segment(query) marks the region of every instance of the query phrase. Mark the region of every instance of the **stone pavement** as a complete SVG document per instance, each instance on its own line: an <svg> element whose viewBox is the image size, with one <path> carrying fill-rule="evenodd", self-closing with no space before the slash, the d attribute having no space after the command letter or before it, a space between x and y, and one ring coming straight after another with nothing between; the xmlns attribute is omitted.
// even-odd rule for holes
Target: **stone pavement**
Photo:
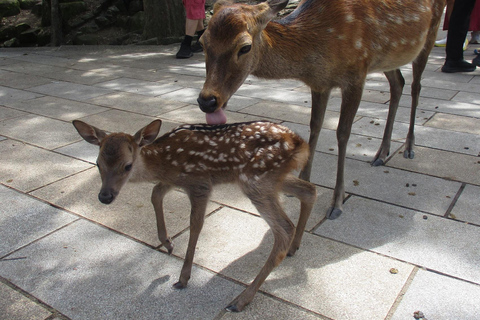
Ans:
<svg viewBox="0 0 480 320"><path fill-rule="evenodd" d="M109 131L135 132L155 118L163 119L162 133L181 123L204 122L204 115L195 103L204 79L203 54L187 60L175 60L176 46L76 47L0 49L0 319L393 319L413 319L414 311L422 311L427 319L479 319L480 308L480 70L467 74L444 74L439 71L444 59L444 48L434 48L425 72L416 128L416 158L405 160L401 153L409 119L411 66L403 67L407 84L395 125L392 152L385 167L371 167L369 163L380 144L389 101L388 84L383 74L370 74L349 144L346 172L347 197L342 217L332 222L324 219L334 184L336 165L335 131L340 101L338 91L332 96L317 150L312 180L318 187L318 202L308 223L302 246L295 257L286 259L269 277L252 303L240 314L229 314L224 309L253 279L268 256L272 243L271 233L248 200L232 186L218 188L208 205L208 216L198 244L191 281L186 290L174 290L171 285L178 280L188 239L189 205L186 195L180 191L170 192L165 203L167 226L175 244L173 255L166 254L157 239L154 215L150 202L151 184L127 185L113 204L106 206L97 201L100 182L95 163L97 148L82 141L71 124L72 119L81 119ZM281 122L307 137L310 109L310 96L307 88L296 80L266 81L250 77L231 100L228 113L229 122L265 119ZM289 216L296 218L300 206L292 198L284 198ZM471 59L474 45L470 45L465 57Z"/></svg>

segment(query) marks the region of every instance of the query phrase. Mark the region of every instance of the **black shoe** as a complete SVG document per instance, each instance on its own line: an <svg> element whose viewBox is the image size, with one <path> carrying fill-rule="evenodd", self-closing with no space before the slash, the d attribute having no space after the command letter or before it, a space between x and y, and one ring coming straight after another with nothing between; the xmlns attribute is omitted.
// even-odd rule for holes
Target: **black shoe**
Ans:
<svg viewBox="0 0 480 320"><path fill-rule="evenodd" d="M176 54L176 58L179 59L184 59L189 58L193 56L193 54L191 46L186 44L182 43L180 48L178 52Z"/></svg>
<svg viewBox="0 0 480 320"><path fill-rule="evenodd" d="M472 64L480 67L480 55L478 55L472 60Z"/></svg>
<svg viewBox="0 0 480 320"><path fill-rule="evenodd" d="M446 61L441 70L442 72L446 73L467 72L471 72L475 70L476 66L464 60L454 61L450 60L446 60Z"/></svg>
<svg viewBox="0 0 480 320"><path fill-rule="evenodd" d="M198 53L203 51L203 48L200 42L197 41L194 45L191 46L191 51L194 53Z"/></svg>

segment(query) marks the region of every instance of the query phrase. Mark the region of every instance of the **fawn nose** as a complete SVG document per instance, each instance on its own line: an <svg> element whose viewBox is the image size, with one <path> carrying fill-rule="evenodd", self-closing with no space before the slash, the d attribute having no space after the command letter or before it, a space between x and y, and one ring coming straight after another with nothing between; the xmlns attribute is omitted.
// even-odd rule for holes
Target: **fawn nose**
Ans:
<svg viewBox="0 0 480 320"><path fill-rule="evenodd" d="M112 192L108 190L102 190L98 195L98 197L99 201L105 204L109 204L112 203L115 197L113 193L114 192Z"/></svg>
<svg viewBox="0 0 480 320"><path fill-rule="evenodd" d="M201 110L206 113L210 113L214 112L217 108L217 100L215 96L213 96L213 95L206 98L205 98L200 95L199 96L197 100L197 101Z"/></svg>

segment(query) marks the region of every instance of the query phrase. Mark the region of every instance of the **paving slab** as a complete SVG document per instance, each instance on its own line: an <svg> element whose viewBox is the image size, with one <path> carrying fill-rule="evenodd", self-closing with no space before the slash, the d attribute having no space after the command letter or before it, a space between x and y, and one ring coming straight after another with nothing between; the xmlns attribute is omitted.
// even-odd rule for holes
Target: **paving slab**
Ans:
<svg viewBox="0 0 480 320"><path fill-rule="evenodd" d="M2 204L2 214L0 217L0 236L2 240L0 243L0 258L55 230L62 227L76 219L76 217L29 196L6 187L0 184L0 201Z"/></svg>
<svg viewBox="0 0 480 320"><path fill-rule="evenodd" d="M0 122L0 133L8 137L48 149L53 149L73 142L78 140L78 138L71 129L71 124L69 123L38 115L29 114L24 116L11 119Z"/></svg>
<svg viewBox="0 0 480 320"><path fill-rule="evenodd" d="M0 171L0 181L4 184L24 192L28 192L91 167L93 165L75 159L16 141L8 139L0 142L0 161L2 164Z"/></svg>
<svg viewBox="0 0 480 320"><path fill-rule="evenodd" d="M480 119L476 118L447 114L440 113L436 113L424 126L439 128L453 131L457 131L476 134L480 134Z"/></svg>
<svg viewBox="0 0 480 320"><path fill-rule="evenodd" d="M28 91L16 89L0 86L0 104L3 105L14 102L36 98L42 96L42 94L36 93L35 93Z"/></svg>
<svg viewBox="0 0 480 320"><path fill-rule="evenodd" d="M95 86L90 86L61 81L56 81L56 82L48 84L35 87L29 88L30 91L42 94L47 95L68 99L79 101L85 101L97 97L108 94L113 92L113 90L102 88Z"/></svg>
<svg viewBox="0 0 480 320"><path fill-rule="evenodd" d="M99 87L119 91L124 91L143 95L152 96L157 96L178 90L183 88L177 85L171 84L161 84L154 82L145 81L129 78L120 78L105 82L99 83L95 86Z"/></svg>
<svg viewBox="0 0 480 320"><path fill-rule="evenodd" d="M150 200L154 184L148 183L127 183L122 189L118 197L112 204L106 205L101 203L98 199L101 183L100 176L96 168L90 169L37 190L32 195L87 218L143 242L155 247L161 245L158 239L154 209ZM186 193L173 190L165 196L164 206L165 218L168 232L172 237L190 226L190 203ZM207 213L217 210L221 205L210 202L207 208Z"/></svg>
<svg viewBox="0 0 480 320"><path fill-rule="evenodd" d="M386 165L389 167L403 169L455 181L461 181L477 185L480 185L480 158L475 156L468 155L421 147L417 146L415 149L415 157L414 161L403 157L403 152L396 152Z"/></svg>
<svg viewBox="0 0 480 320"><path fill-rule="evenodd" d="M187 106L177 109L173 111L162 114L161 117L179 123L206 123L205 117L205 113L201 112L197 105L187 105ZM258 117L251 116L251 115L233 112L226 110L225 113L227 117L229 123L241 122L250 121L257 121Z"/></svg>
<svg viewBox="0 0 480 320"><path fill-rule="evenodd" d="M19 117L27 115L26 113L15 109L9 108L2 106L0 106L0 121L13 118Z"/></svg>
<svg viewBox="0 0 480 320"><path fill-rule="evenodd" d="M347 193L355 194L377 200L443 216L448 209L461 186L461 183L406 171L388 167L373 167L368 163L347 158L345 162L345 189ZM319 185L331 188L335 186L337 166L337 157L332 155L317 152L314 159L311 177L311 181Z"/></svg>
<svg viewBox="0 0 480 320"><path fill-rule="evenodd" d="M477 203L480 198L480 187L470 185L466 185L457 201L452 209L450 216L451 218L460 220L475 224L480 225L480 205Z"/></svg>
<svg viewBox="0 0 480 320"><path fill-rule="evenodd" d="M480 110L477 104L471 103L471 101L462 102L458 101L443 100L431 98L421 98L419 102L418 108L422 110L428 110L438 112L467 116L476 117L480 117ZM404 96L403 95L400 101L400 106L409 107L411 103L410 99Z"/></svg>
<svg viewBox="0 0 480 320"><path fill-rule="evenodd" d="M451 100L456 101L470 103L480 105L480 95L477 90L475 93L469 92L460 92Z"/></svg>
<svg viewBox="0 0 480 320"><path fill-rule="evenodd" d="M26 89L32 87L41 85L51 83L51 79L44 77L13 72L3 71L0 78L0 86L7 86L11 88L20 89Z"/></svg>
<svg viewBox="0 0 480 320"><path fill-rule="evenodd" d="M384 319L391 305L396 298L412 270L413 266L372 253L365 252L358 249L306 233L300 248L295 256L284 260L270 275L260 289L282 299L333 319ZM224 208L207 218L198 243L194 261L198 264L247 284L251 282L265 262L271 249L273 238L266 223L261 218L234 210ZM186 233L176 238L177 246L173 254L184 256L188 239ZM394 267L400 271L394 275L388 271Z"/></svg>
<svg viewBox="0 0 480 320"><path fill-rule="evenodd" d="M60 120L69 121L89 115L105 111L108 109L96 105L70 100L54 97L47 96L9 104L7 106L20 110Z"/></svg>
<svg viewBox="0 0 480 320"><path fill-rule="evenodd" d="M480 248L478 240L480 234L477 227L449 219L424 214L416 211L357 197L353 197L344 204L345 213L335 220L327 220L314 232L316 234L372 251L442 273L450 275L480 284L480 276L477 271L480 258L477 253Z"/></svg>
<svg viewBox="0 0 480 320"><path fill-rule="evenodd" d="M477 319L480 312L480 306L478 302L480 299L480 286L446 276L422 270L419 270L409 287L408 291L402 299L398 307L391 318L391 320L396 320L413 319L413 312L418 311L422 311L426 319L456 319L473 320Z"/></svg>
<svg viewBox="0 0 480 320"><path fill-rule="evenodd" d="M86 221L79 221L50 235L15 253L11 258L27 257L29 259L1 261L0 266L0 275L24 290L32 293L40 300L72 319L156 319L160 318L169 319L211 319L241 291L241 286L217 276L213 273L194 266L188 288L184 290L176 290L171 287L177 281L183 261L154 250L106 229Z"/></svg>
<svg viewBox="0 0 480 320"><path fill-rule="evenodd" d="M41 320L46 319L53 314L38 304L30 300L19 292L0 282L0 309L2 313L1 317L2 319L17 320L23 320L27 319L32 320Z"/></svg>
<svg viewBox="0 0 480 320"><path fill-rule="evenodd" d="M271 88L267 90L262 86L256 85L252 85L244 84L237 90L236 94L248 97L260 99L269 100L286 103L296 104L304 106L311 106L311 94L290 90Z"/></svg>

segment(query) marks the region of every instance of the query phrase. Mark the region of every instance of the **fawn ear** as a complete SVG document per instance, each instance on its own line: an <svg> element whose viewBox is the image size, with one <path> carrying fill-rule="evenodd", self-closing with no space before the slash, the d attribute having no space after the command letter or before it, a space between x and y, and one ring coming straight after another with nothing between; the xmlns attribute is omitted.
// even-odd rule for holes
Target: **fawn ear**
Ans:
<svg viewBox="0 0 480 320"><path fill-rule="evenodd" d="M235 3L231 0L217 0L214 4L213 11L216 12L223 6L226 5L231 5Z"/></svg>
<svg viewBox="0 0 480 320"><path fill-rule="evenodd" d="M141 147L152 143L156 138L160 130L162 124L161 120L157 119L152 122L148 125L137 132L134 136L135 142Z"/></svg>
<svg viewBox="0 0 480 320"><path fill-rule="evenodd" d="M100 145L101 140L103 140L107 134L106 133L106 132L79 120L73 120L72 123L82 138L86 141L92 144L96 145Z"/></svg>
<svg viewBox="0 0 480 320"><path fill-rule="evenodd" d="M267 24L267 23L271 21L277 14L279 12L286 7L289 1L290 0L269 0L269 1L258 4L258 8L260 8L259 13L256 18L263 26L264 28Z"/></svg>

